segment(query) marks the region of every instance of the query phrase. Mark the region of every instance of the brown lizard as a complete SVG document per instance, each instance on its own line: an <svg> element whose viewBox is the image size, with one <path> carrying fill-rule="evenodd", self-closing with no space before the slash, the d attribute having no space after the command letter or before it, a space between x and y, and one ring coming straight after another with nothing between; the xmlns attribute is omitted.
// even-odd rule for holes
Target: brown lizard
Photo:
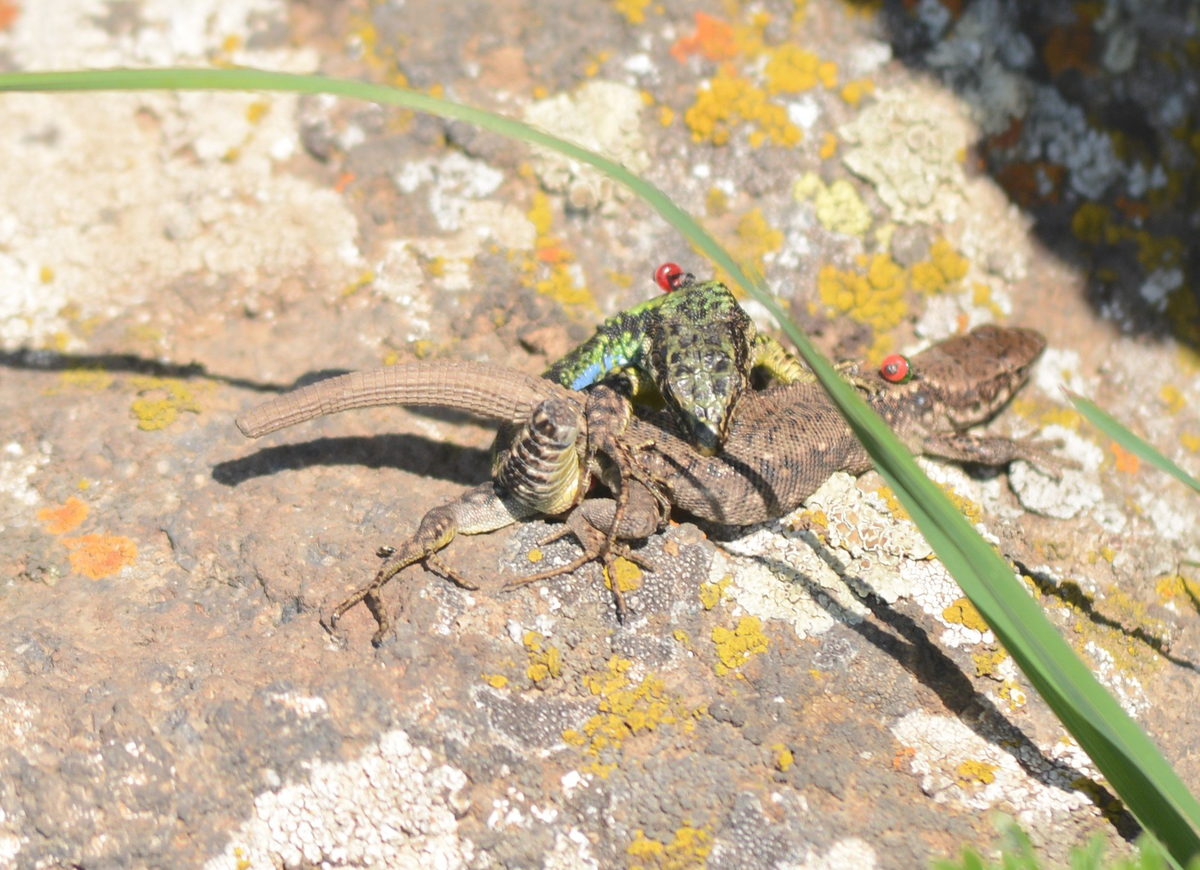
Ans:
<svg viewBox="0 0 1200 870"><path fill-rule="evenodd" d="M562 475L564 510L584 500L588 470L612 480L603 457L614 450L622 452L637 476L617 483L630 488L630 504L616 534L627 541L650 534L662 520L657 497L701 519L738 525L770 520L792 511L836 470L860 473L871 466L870 459L819 384L804 382L744 395L722 451L712 456L700 456L679 433L669 415L630 416L628 404L604 387L582 395L550 382L486 364L423 361L352 374L314 384L259 406L236 421L244 434L253 438L302 421L351 408L389 404L452 407L495 420L528 426L535 408L562 407L562 420L573 420L578 440L569 448L564 437L548 464L566 463L578 473ZM1043 447L1035 442L967 435L964 430L992 418L1027 379L1029 368L1045 347L1044 337L1032 330L985 326L935 345L911 358L912 379L894 384L879 371L854 366L848 371L868 402L912 451L963 461L1000 466L1020 457L1054 468ZM378 642L389 625L378 598L381 587L405 566L429 558L459 533L485 532L538 511L513 501L512 482L522 480L527 469L516 464L508 470L509 484L500 484L501 476L435 511L440 519L428 529L426 521L384 566L374 580L335 610L333 622L355 603L364 599L379 623ZM563 568L515 581L514 586L569 570L598 554L616 512L611 499L590 499L569 514L567 528L584 542L584 557Z"/></svg>

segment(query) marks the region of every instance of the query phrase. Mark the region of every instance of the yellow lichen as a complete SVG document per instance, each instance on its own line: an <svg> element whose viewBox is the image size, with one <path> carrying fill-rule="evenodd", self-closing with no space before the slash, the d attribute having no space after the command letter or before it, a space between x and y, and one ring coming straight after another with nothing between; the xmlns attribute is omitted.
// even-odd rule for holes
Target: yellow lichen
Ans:
<svg viewBox="0 0 1200 870"><path fill-rule="evenodd" d="M966 597L958 599L943 610L942 615L945 621L952 624L959 624L982 633L990 630L987 624L971 602Z"/></svg>
<svg viewBox="0 0 1200 870"><path fill-rule="evenodd" d="M769 644L768 638L762 631L761 621L757 617L743 616L733 630L718 625L712 629L712 636L718 660L715 668L717 675L725 675L739 668L756 655L766 652Z"/></svg>
<svg viewBox="0 0 1200 870"><path fill-rule="evenodd" d="M646 837L641 829L635 830L634 839L627 848L629 870L686 870L705 866L707 857L712 847L712 835L709 829L684 825L676 830L671 841L666 844Z"/></svg>
<svg viewBox="0 0 1200 870"><path fill-rule="evenodd" d="M1166 407L1169 413L1176 414L1183 410L1186 405L1186 400L1179 388L1169 384L1162 387L1159 394L1160 398Z"/></svg>
<svg viewBox="0 0 1200 870"><path fill-rule="evenodd" d="M612 655L604 671L583 676L583 683L593 695L599 697L599 711L586 722L581 731L571 730L563 733L563 741L582 747L587 754L597 756L607 750L615 749L632 736L655 730L666 724L684 723L685 729L694 726L691 720L702 711L689 709L677 696L667 692L662 678L651 673L635 684L629 676L631 661ZM607 771L597 771L602 776L607 776Z"/></svg>
<svg viewBox="0 0 1200 870"><path fill-rule="evenodd" d="M715 216L721 216L728 211L729 205L729 198L725 191L713 185L706 194L705 203L706 212L710 215Z"/></svg>
<svg viewBox="0 0 1200 870"><path fill-rule="evenodd" d="M912 283L917 290L929 294L937 294L956 288L957 282L966 275L968 268L968 261L956 252L947 240L940 238L932 244L928 261L915 264L912 268Z"/></svg>
<svg viewBox="0 0 1200 870"><path fill-rule="evenodd" d="M771 746L774 756L775 767L782 772L786 772L794 763L794 755L783 743L776 743Z"/></svg>
<svg viewBox="0 0 1200 870"><path fill-rule="evenodd" d="M821 145L818 153L822 161L833 157L837 150L838 141L836 135L831 132L826 132L823 136Z"/></svg>
<svg viewBox="0 0 1200 870"><path fill-rule="evenodd" d="M809 90L816 86L820 80L819 71L822 65L818 55L790 44L785 44L773 52L765 67L764 74L768 92L774 96L781 93L794 94Z"/></svg>
<svg viewBox="0 0 1200 870"><path fill-rule="evenodd" d="M1000 766L988 762L975 760L967 760L958 765L956 771L960 779L960 785L964 786L977 783L986 785L995 781L995 773Z"/></svg>
<svg viewBox="0 0 1200 870"><path fill-rule="evenodd" d="M712 610L720 601L725 595L728 588L732 582L732 576L728 574L716 583L702 583L700 587L699 597L703 607L707 611Z"/></svg>
<svg viewBox="0 0 1200 870"><path fill-rule="evenodd" d="M1000 679L998 666L1008 658L1008 653L1002 648L989 650L984 650L972 655L976 670L976 675Z"/></svg>
<svg viewBox="0 0 1200 870"><path fill-rule="evenodd" d="M844 102L852 106L857 107L864 98L874 93L875 88L873 82L867 79L862 79L849 82L841 89L840 95Z"/></svg>
<svg viewBox="0 0 1200 870"><path fill-rule="evenodd" d="M64 534L77 528L86 518L88 514L88 509L86 504L76 497L70 496L63 505L52 505L40 510L37 515L38 521L42 523L45 531L52 535Z"/></svg>
<svg viewBox="0 0 1200 870"><path fill-rule="evenodd" d="M42 284L47 284L52 283L55 277L55 272L53 268L47 265L43 265L39 272L39 279Z"/></svg>
<svg viewBox="0 0 1200 870"><path fill-rule="evenodd" d="M1179 438L1181 445L1191 452L1200 452L1200 433L1182 433Z"/></svg>
<svg viewBox="0 0 1200 870"><path fill-rule="evenodd" d="M538 632L528 631L523 637L523 643L527 650L529 662L527 670L527 677L536 684L549 679L560 677L562 672L561 654L558 648L545 643L546 638Z"/></svg>
<svg viewBox="0 0 1200 870"><path fill-rule="evenodd" d="M1186 578L1181 575L1170 575L1157 580L1155 590L1161 601L1166 602L1175 601L1190 602L1193 607L1200 607L1200 582Z"/></svg>
<svg viewBox="0 0 1200 870"><path fill-rule="evenodd" d="M483 674L482 677L489 685L496 689L501 689L507 686L508 682L508 678L501 674Z"/></svg>
<svg viewBox="0 0 1200 870"><path fill-rule="evenodd" d="M827 187L815 173L809 172L798 179L793 188L793 195L797 200L814 199L818 221L829 231L860 237L868 231L872 220L869 208L849 181L841 178Z"/></svg>
<svg viewBox="0 0 1200 870"><path fill-rule="evenodd" d="M89 534L74 538L65 538L62 542L67 548L72 569L91 579L99 579L113 574L134 561L137 555L137 548L133 541L123 536L100 534Z"/></svg>
<svg viewBox="0 0 1200 870"><path fill-rule="evenodd" d="M44 391L48 395L56 394L68 389L80 389L92 391L98 391L106 389L112 385L114 380L111 374L101 368L78 368L68 370L61 373L58 379L58 385L51 387Z"/></svg>
<svg viewBox="0 0 1200 870"><path fill-rule="evenodd" d="M140 429L150 431L163 429L175 422L183 412L199 414L201 409L196 393L196 388L179 379L138 376L130 380L139 397L132 402L130 410Z"/></svg>
<svg viewBox="0 0 1200 870"><path fill-rule="evenodd" d="M651 0L615 0L615 9L631 24L640 24L645 22L645 10L650 4Z"/></svg>
<svg viewBox="0 0 1200 870"><path fill-rule="evenodd" d="M798 144L802 138L801 130L789 120L786 108L769 101L765 91L731 71L723 69L710 81L709 87L699 90L695 103L685 111L684 120L691 132L694 141L722 145L728 142L733 129L745 123L755 127L750 136L751 144L757 146L768 140L775 144L789 146Z"/></svg>
<svg viewBox="0 0 1200 870"><path fill-rule="evenodd" d="M818 293L823 303L837 313L871 326L876 334L876 342L870 350L873 355L886 351L890 346L886 334L904 319L907 308L904 296L907 288L907 274L886 254L880 253L867 260L859 260L868 269L864 276L851 271L842 271L831 265L822 266L818 274Z"/></svg>
<svg viewBox="0 0 1200 870"><path fill-rule="evenodd" d="M616 577L610 577L607 566L604 570L605 585L610 589L615 578L618 590L623 593L638 589L641 585L642 572L636 564L622 557L618 557L614 562L612 573Z"/></svg>

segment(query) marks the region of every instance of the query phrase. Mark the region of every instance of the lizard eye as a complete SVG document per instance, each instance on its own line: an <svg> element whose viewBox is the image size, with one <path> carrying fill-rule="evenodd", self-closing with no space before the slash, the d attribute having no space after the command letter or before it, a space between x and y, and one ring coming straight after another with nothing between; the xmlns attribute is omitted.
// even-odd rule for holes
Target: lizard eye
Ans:
<svg viewBox="0 0 1200 870"><path fill-rule="evenodd" d="M689 285L694 281L694 277L689 273L684 273L681 267L674 263L668 262L659 266L654 275L654 280L663 291L668 293Z"/></svg>
<svg viewBox="0 0 1200 870"><path fill-rule="evenodd" d="M901 354L893 354L886 357L881 364L880 371L881 376L888 382L897 384L904 383L911 379L912 373L909 360Z"/></svg>

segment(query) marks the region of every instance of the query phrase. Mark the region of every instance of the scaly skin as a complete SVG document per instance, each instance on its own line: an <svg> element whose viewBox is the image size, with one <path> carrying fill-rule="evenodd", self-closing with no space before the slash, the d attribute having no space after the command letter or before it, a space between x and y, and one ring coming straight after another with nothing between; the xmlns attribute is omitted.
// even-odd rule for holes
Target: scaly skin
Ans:
<svg viewBox="0 0 1200 870"><path fill-rule="evenodd" d="M672 292L654 298L604 321L593 337L552 365L543 376L572 390L582 390L620 369L630 368L634 389L639 393L653 385L676 420L680 430L699 452L711 455L721 448L741 395L750 388L751 369L760 368L765 376L784 383L804 378L807 372L773 339L757 334L753 323L725 285L715 280L697 283L685 282ZM649 376L649 386L637 378L637 369Z"/></svg>
<svg viewBox="0 0 1200 870"><path fill-rule="evenodd" d="M608 401L613 393L602 386L581 408L579 393L487 364L425 362L395 366L381 372L348 375L315 384L266 403L237 421L243 432L252 437L308 419L354 407L384 404L439 404L510 422L519 411L552 399L586 433L588 465L630 493L629 510L622 519L612 499L589 499L568 517L568 528L585 543L586 559L597 554L596 540L611 533L627 540L645 536L661 521L655 490L675 507L709 521L743 525L779 517L796 508L836 470L859 473L870 467L870 459L819 384L809 381L745 395L721 453L701 457L678 432L674 420L666 413L629 417L625 403ZM893 385L870 369L849 369L866 401L889 423L909 449L956 460L1001 466L1019 458L1052 465L1037 443L967 435L965 429L991 419L1026 380L1029 368L1046 345L1041 335L1033 331L986 326L937 344L912 358L913 380ZM425 532L425 522L405 547L417 554L408 563L428 558L450 540L445 535ZM612 480L612 469L598 469L595 453L622 450L633 469L633 479ZM573 491L565 475L558 503L580 503L587 489L583 475ZM337 613L365 598L378 619L378 591L386 579L348 601ZM428 383L440 384L442 401L431 401ZM502 500L506 495L502 488L483 499Z"/></svg>

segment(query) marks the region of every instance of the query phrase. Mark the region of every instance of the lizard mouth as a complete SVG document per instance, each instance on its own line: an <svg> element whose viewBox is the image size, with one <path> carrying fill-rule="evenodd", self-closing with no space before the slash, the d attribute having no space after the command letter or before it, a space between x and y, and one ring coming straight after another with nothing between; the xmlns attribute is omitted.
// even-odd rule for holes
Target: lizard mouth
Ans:
<svg viewBox="0 0 1200 870"><path fill-rule="evenodd" d="M720 429L705 421L693 418L689 423L690 434L694 449L703 456L712 456L720 450L723 440L723 434Z"/></svg>

